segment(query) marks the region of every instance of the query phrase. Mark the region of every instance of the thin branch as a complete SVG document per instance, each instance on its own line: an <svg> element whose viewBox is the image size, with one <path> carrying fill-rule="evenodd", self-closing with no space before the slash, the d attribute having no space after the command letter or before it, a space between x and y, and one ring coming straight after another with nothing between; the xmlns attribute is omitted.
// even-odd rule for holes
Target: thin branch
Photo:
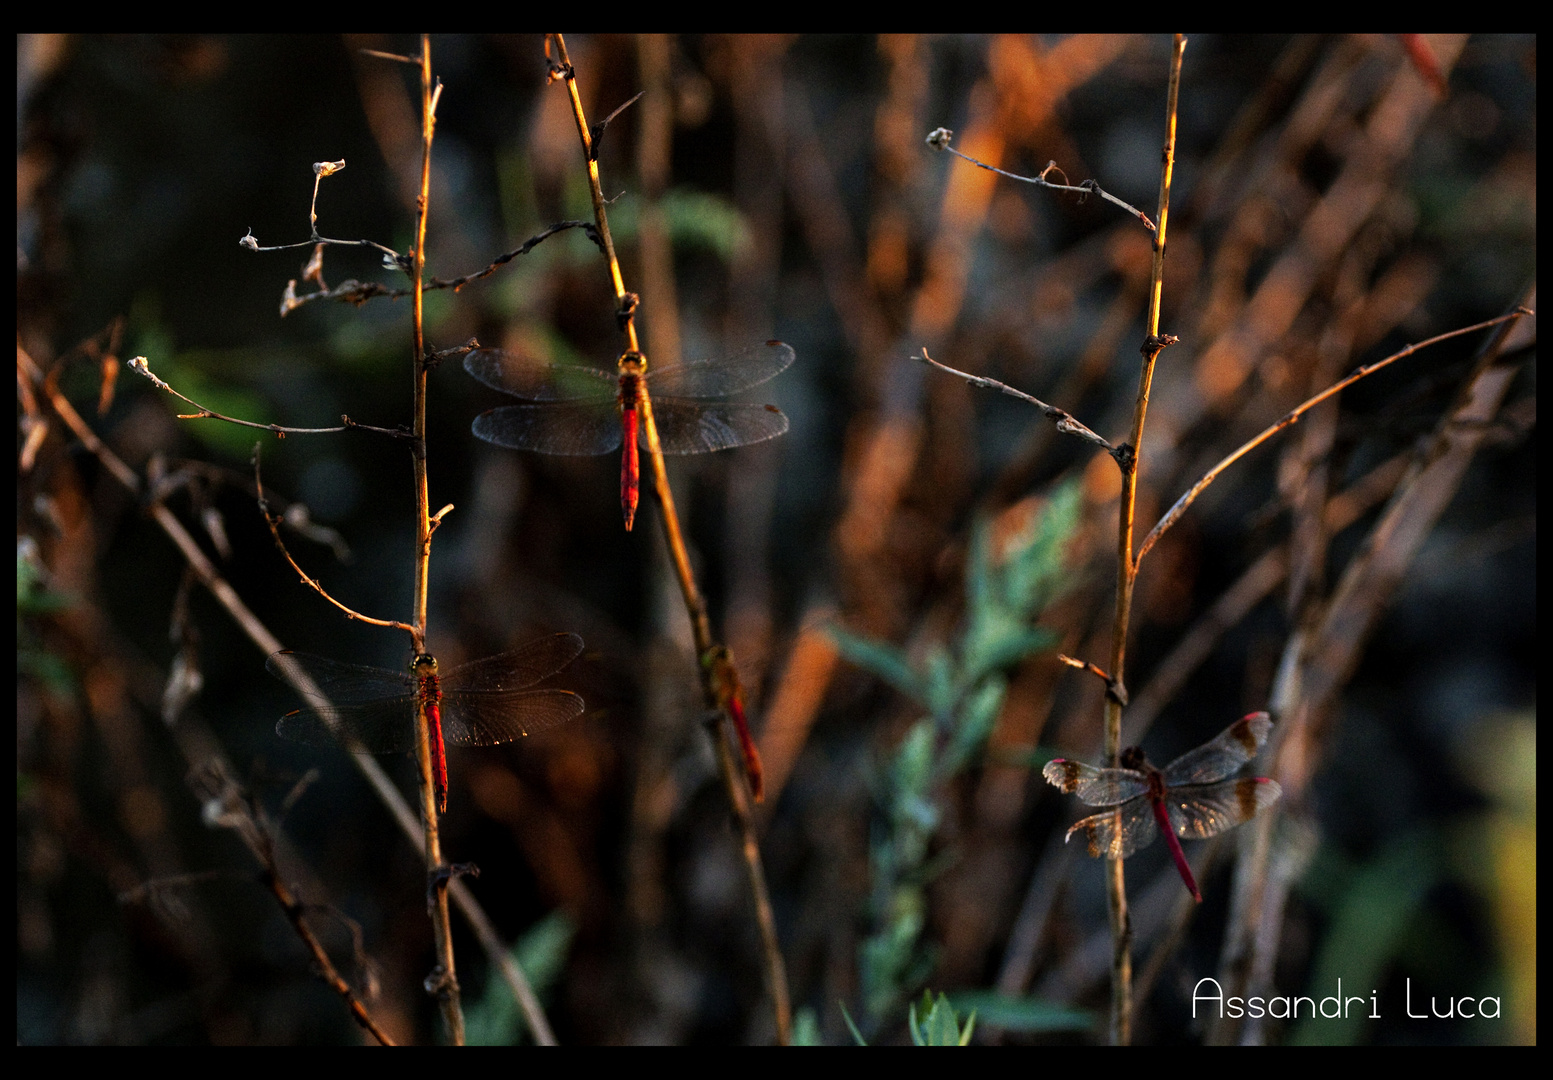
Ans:
<svg viewBox="0 0 1553 1080"><path fill-rule="evenodd" d="M737 699L720 675L722 664L708 662L697 665L704 699L717 718L708 728L723 785L739 832L745 873L751 889L763 955L763 975L772 1001L777 1040L782 1046L790 1042L791 1006L784 960L782 956L750 806L750 796L740 778L759 785L758 754L753 774L736 767L723 722L734 723L733 712ZM585 161L598 232L606 257L617 304L616 316L627 343L620 364L644 364L634 320L639 297L626 289L610 233L595 149L596 130L588 125L563 36L551 33L545 42L550 81L565 80ZM712 638L705 602L696 584L680 525L648 394L644 384L640 398L641 425L646 437L664 533L682 592L699 657L725 658L731 668L731 659ZM753 751L753 743L745 740L746 753Z"/></svg>
<svg viewBox="0 0 1553 1080"><path fill-rule="evenodd" d="M308 905L298 900L284 880L276 856L275 838L267 819L248 792L230 776L223 762L213 762L194 779L205 805L206 823L232 830L240 837L260 866L260 880L273 896L312 958L318 976L343 999L355 1020L383 1046L395 1045L347 980L341 975L308 921ZM352 928L360 955L359 928Z"/></svg>
<svg viewBox="0 0 1553 1080"><path fill-rule="evenodd" d="M931 358L924 347L920 356L912 356L946 372L959 377L976 386L996 390L1029 403L1040 409L1046 417L1054 422L1059 432L1074 435L1104 449L1114 456L1119 452L1117 448L1077 420L1069 412L1045 403L996 379L973 375L948 366Z"/></svg>
<svg viewBox="0 0 1553 1080"><path fill-rule="evenodd" d="M172 512L158 500L150 502L147 512L170 540L209 593L265 657L285 647L251 611ZM450 891L494 969L502 973L540 1045L555 1045L555 1038L529 980L511 955L511 946L498 935L488 915L463 882L455 880ZM18 345L17 362L19 385L30 390L25 397L46 400L53 412L106 470L128 491L139 496L146 489L138 474L104 444L32 358ZM350 760L366 779L417 853L424 851L424 840L418 821L395 784L373 756L352 753ZM45 426L40 413L36 416L38 425Z"/></svg>
<svg viewBox="0 0 1553 1080"><path fill-rule="evenodd" d="M254 478L257 491L258 506L269 527L276 544L282 555L298 574L303 583L317 591L326 601L340 609L350 619L373 625L405 631L414 634L416 628L410 624L398 621L373 618L358 612L332 597L322 585L305 572L290 554L279 532L280 515L271 514L262 484L259 445L256 443L254 455Z"/></svg>
<svg viewBox="0 0 1553 1080"><path fill-rule="evenodd" d="M419 66L420 61L418 57L395 54L367 48L362 48L357 51L364 56L368 56L413 66Z"/></svg>
<svg viewBox="0 0 1553 1080"><path fill-rule="evenodd" d="M316 205L321 180L343 170L346 164L344 158L333 162L314 162L315 184L310 212L310 239L300 242L262 246L250 229L239 241L240 245L254 252L281 251L312 246L315 252L304 273L304 280L316 280L322 286L322 250L325 245L370 247L383 253L383 266L417 276L424 275L424 258L417 253L403 254L374 241L327 238L318 233ZM333 290L323 286L319 291L299 297L295 294L296 280L288 283L281 305L282 316L311 301L329 299L360 304L380 295L395 299L417 292L414 288L393 288L380 284L349 279ZM570 228L583 228L602 249L601 239L592 223L571 220L558 223L531 238L514 250L498 257L482 270L446 281L435 278L421 283L420 290L452 288L456 291L469 282L487 276L515 257L526 254L551 235ZM423 110L433 123L442 88L439 80L429 91L429 99L423 99ZM363 49L368 54L395 61L408 61L404 58ZM627 101L610 119L632 103Z"/></svg>
<svg viewBox="0 0 1553 1080"><path fill-rule="evenodd" d="M1363 378L1415 352L1448 339L1491 327L1507 321L1535 314L1530 309L1518 306L1514 311L1501 316L1440 334L1405 348L1372 364L1363 366L1306 401L1223 459L1182 495L1145 538L1134 562L1135 566L1196 499L1224 470L1277 433L1297 422L1303 414Z"/></svg>
<svg viewBox="0 0 1553 1080"><path fill-rule="evenodd" d="M1146 214L1102 189L1096 180L1089 179L1076 186L1065 182L1068 178L1053 160L1036 176L1032 177L1007 171L980 161L950 146L953 132L947 128L939 127L930 132L925 141L936 150L946 151L974 165L1010 179L1054 190L1071 192L1079 194L1081 203L1091 193L1097 194L1138 219L1150 232L1158 232L1157 227ZM1064 183L1054 183L1046 178L1053 171L1062 176Z"/></svg>
<svg viewBox="0 0 1553 1080"><path fill-rule="evenodd" d="M264 655L270 655L284 647L244 603L230 583L218 573L209 558L170 510L160 500L151 499L146 511L180 552L190 570ZM140 476L99 439L50 379L46 380L34 360L18 346L17 362L22 384L37 390L66 428L75 435L92 455L128 491L140 496L147 489ZM374 788L414 844L419 838L415 823L392 781L373 757L352 754L352 760ZM201 747L204 760L185 753L192 764L205 764L209 761L208 747ZM499 962L505 951L500 947L491 954Z"/></svg>
<svg viewBox="0 0 1553 1080"><path fill-rule="evenodd" d="M591 143L590 152L596 160L598 150L598 143L608 126L620 115L644 96L647 92L643 90L619 106L603 120L594 125L591 131Z"/></svg>
<svg viewBox="0 0 1553 1080"><path fill-rule="evenodd" d="M355 427L366 427L349 421L339 426L320 428L302 428L248 421L228 416L202 405L179 392L150 371L147 357L137 356L127 364L130 369L150 380L156 387L193 406L199 411L192 414L177 414L177 418L185 420L216 419L240 426L255 428L273 433L282 438L289 434L313 434L336 433ZM369 430L382 431L386 430L373 428ZM405 433L396 433L403 437Z"/></svg>
<svg viewBox="0 0 1553 1080"><path fill-rule="evenodd" d="M1066 665L1077 669L1086 671L1100 679L1106 686L1107 694L1113 697L1123 706L1128 704L1127 692L1124 687L1111 678L1105 671L1092 662L1082 660L1059 653L1055 658L1060 662Z"/></svg>
<svg viewBox="0 0 1553 1080"><path fill-rule="evenodd" d="M296 281L290 282L282 302L282 315L311 302L330 300L360 305L379 297L395 300L410 296L414 290L406 287L393 287L375 282L363 282L353 278L344 281L332 289L326 289L298 296L295 291ZM422 282L423 291L450 289L457 291L471 282L485 278L516 257L527 254L547 238L567 229L580 228L603 250L596 226L589 222L568 220L553 225L526 241L518 248L498 256L483 269L451 279L431 278ZM280 248L257 248L254 250L280 250ZM283 247L298 247L306 244L283 245Z"/></svg>
<svg viewBox="0 0 1553 1080"><path fill-rule="evenodd" d="M1110 672L1116 687L1125 688L1125 661L1133 592L1137 572L1132 550L1138 479L1141 469L1143 436L1153 376L1159 353L1175 340L1159 331L1168 214L1173 175L1180 84L1186 37L1175 35L1168 81L1165 137L1162 160L1157 213L1159 223L1154 236L1143 358L1127 454L1117 456L1122 482L1118 517L1116 594L1112 628ZM1113 1045L1128 1045L1131 1039L1133 1004L1131 942L1133 932L1126 891L1124 861L1118 857L1108 859L1106 876L1109 928L1112 940L1109 1038ZM1120 761L1122 715L1125 691L1106 695L1104 727L1106 762L1113 767Z"/></svg>

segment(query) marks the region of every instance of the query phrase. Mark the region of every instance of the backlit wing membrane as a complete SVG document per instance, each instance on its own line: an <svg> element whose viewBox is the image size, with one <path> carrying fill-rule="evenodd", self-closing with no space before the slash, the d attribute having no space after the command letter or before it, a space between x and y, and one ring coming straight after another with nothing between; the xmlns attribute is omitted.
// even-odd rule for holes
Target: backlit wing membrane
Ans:
<svg viewBox="0 0 1553 1080"><path fill-rule="evenodd" d="M527 354L491 349L470 351L464 358L464 367L469 374L487 386L527 400L552 402L559 401L613 399L617 393L618 378L616 373L578 365L552 364Z"/></svg>
<svg viewBox="0 0 1553 1080"><path fill-rule="evenodd" d="M438 680L443 741L452 745L496 745L566 722L584 711L583 699L568 691L524 689L561 670L585 647L577 634L561 633L538 639L506 653L485 657L450 670ZM277 723L277 733L288 740L316 746L344 744L376 753L406 752L415 748L419 681L409 673L343 663L311 654L279 652L268 659L266 666L274 675L302 688L312 707L288 713Z"/></svg>
<svg viewBox="0 0 1553 1080"><path fill-rule="evenodd" d="M477 437L500 446L557 455L596 456L612 452L620 447L622 440L622 423L612 401L598 403L554 402L497 407L482 414L473 421L472 430Z"/></svg>
<svg viewBox="0 0 1553 1080"><path fill-rule="evenodd" d="M1079 833L1084 839L1089 857L1126 858L1152 841L1157 834L1157 827L1153 813L1146 799L1140 798L1104 812L1079 820L1067 832L1067 842Z"/></svg>
<svg viewBox="0 0 1553 1080"><path fill-rule="evenodd" d="M1200 903L1203 898L1177 837L1195 839L1209 838L1251 819L1281 797L1281 786L1267 778L1224 779L1256 756L1273 727L1267 712L1246 715L1207 743L1181 755L1160 771L1149 763L1140 747L1128 747L1119 756L1124 768L1100 768L1067 759L1053 759L1042 769L1045 779L1065 793L1074 794L1084 803L1112 808L1082 819L1069 828L1067 839L1082 835L1089 856L1125 859L1165 830L1167 845L1180 877L1193 898Z"/></svg>
<svg viewBox="0 0 1553 1080"><path fill-rule="evenodd" d="M1272 721L1266 712L1257 712L1242 718L1208 742L1176 758L1162 770L1166 785L1173 788L1179 785L1211 783L1228 776L1256 756L1272 728Z"/></svg>
<svg viewBox="0 0 1553 1080"><path fill-rule="evenodd" d="M445 691L474 688L484 691L507 691L523 689L559 671L582 653L585 644L578 635L571 633L556 633L530 642L512 651L485 657L456 667L442 675L441 682Z"/></svg>
<svg viewBox="0 0 1553 1080"><path fill-rule="evenodd" d="M417 680L407 671L398 672L367 666L345 663L313 654L284 651L273 654L266 660L266 669L275 677L296 687L301 694L310 701L323 705L333 704L333 699L379 699L408 695L413 700ZM316 694L307 686L310 681L318 689Z"/></svg>
<svg viewBox="0 0 1553 1080"><path fill-rule="evenodd" d="M791 346L778 341L768 341L727 357L648 367L648 386L650 393L695 398L713 398L726 396L762 384L784 371L794 361L795 353Z"/></svg>
<svg viewBox="0 0 1553 1080"><path fill-rule="evenodd" d="M652 409L663 453L673 455L685 455L733 448L769 440L785 433L789 426L786 416L772 405L719 402L699 402L678 398L652 396ZM646 429L643 424L639 432L640 446L647 448Z"/></svg>
<svg viewBox="0 0 1553 1080"><path fill-rule="evenodd" d="M413 695L361 704L327 705L294 711L282 717L276 725L276 733L289 741L317 747L337 747L343 744L352 749L361 748L373 753L394 753L410 751L414 747L416 699Z"/></svg>
<svg viewBox="0 0 1553 1080"><path fill-rule="evenodd" d="M1281 786L1269 779L1246 778L1202 786L1191 786L1168 790L1166 796L1167 811L1174 831L1183 838L1196 839L1211 837L1249 820L1262 810L1277 801L1281 794Z"/></svg>
<svg viewBox="0 0 1553 1080"><path fill-rule="evenodd" d="M558 690L532 691L453 691L444 693L442 703L442 724L445 743L452 745L496 745L513 741L538 731L559 725L581 714L585 708L584 700L575 693Z"/></svg>
<svg viewBox="0 0 1553 1080"><path fill-rule="evenodd" d="M1148 789L1147 777L1132 769L1103 769L1068 759L1059 759L1049 761L1042 771L1045 779L1066 794L1075 794L1084 803L1094 806L1111 806L1146 793Z"/></svg>

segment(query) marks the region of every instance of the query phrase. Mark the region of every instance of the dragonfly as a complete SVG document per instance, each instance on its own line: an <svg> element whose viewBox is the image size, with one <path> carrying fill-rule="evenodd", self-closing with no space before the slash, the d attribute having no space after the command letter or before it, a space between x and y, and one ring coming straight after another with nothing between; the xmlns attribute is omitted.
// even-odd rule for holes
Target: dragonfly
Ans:
<svg viewBox="0 0 1553 1080"><path fill-rule="evenodd" d="M312 746L339 746L381 754L413 751L417 743L417 711L424 707L428 723L438 813L446 813L448 784L444 744L484 746L502 744L566 722L585 711L583 698L566 690L528 688L561 670L583 651L583 639L569 632L536 639L514 650L467 663L442 674L432 654L417 655L406 672L345 663L317 655L291 651L276 652L265 664L271 674L297 688L311 706L285 714L275 728L282 738Z"/></svg>
<svg viewBox="0 0 1553 1080"><path fill-rule="evenodd" d="M773 405L701 400L719 398L763 384L785 370L795 359L794 349L779 341L768 341L725 358L666 364L650 369L641 353L628 352L620 358L616 373L578 365L553 364L525 354L493 349L475 349L464 356L465 371L487 386L525 400L524 404L497 407L478 416L471 426L475 436L499 446L558 455L596 456L622 449L621 500L626 529L631 531L639 496L639 447L647 447L646 427L638 421L641 410L649 406L664 454L687 455L722 450L762 442L784 434L789 426L786 416Z"/></svg>
<svg viewBox="0 0 1553 1080"><path fill-rule="evenodd" d="M1282 787L1273 780L1260 777L1225 779L1257 755L1273 725L1266 711L1245 715L1210 741L1174 759L1161 770L1151 765L1139 747L1125 748L1120 757L1121 768L1101 768L1065 759L1053 759L1042 769L1045 779L1066 794L1075 794L1085 804L1111 808L1080 820L1068 830L1067 839L1081 833L1091 857L1125 858L1150 843L1162 831L1181 878L1197 903L1203 900L1177 837L1196 839L1211 837L1247 821L1279 799Z"/></svg>
<svg viewBox="0 0 1553 1080"><path fill-rule="evenodd" d="M763 801L763 768L760 756L750 733L744 706L744 691L732 658L731 652L726 646L718 645L708 650L702 657L701 662L711 675L711 682L720 708L731 720L738 736L744 761L746 777L750 785L752 796L756 804Z"/></svg>

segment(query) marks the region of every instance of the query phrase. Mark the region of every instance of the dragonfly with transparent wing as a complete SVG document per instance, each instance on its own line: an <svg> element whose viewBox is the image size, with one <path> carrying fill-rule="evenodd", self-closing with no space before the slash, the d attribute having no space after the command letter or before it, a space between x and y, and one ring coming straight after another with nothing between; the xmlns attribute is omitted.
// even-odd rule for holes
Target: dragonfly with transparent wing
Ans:
<svg viewBox="0 0 1553 1080"><path fill-rule="evenodd" d="M1140 747L1125 748L1120 757L1121 768L1102 768L1066 759L1053 759L1042 769L1045 779L1066 794L1075 794L1085 804L1111 808L1080 820L1068 830L1067 840L1082 834L1090 857L1126 858L1151 842L1162 831L1179 873L1195 900L1203 900L1177 838L1209 838L1247 821L1279 799L1282 788L1273 780L1260 777L1225 779L1256 756L1273 726L1267 712L1256 712L1237 721L1213 739L1175 759L1160 770L1147 761Z"/></svg>
<svg viewBox="0 0 1553 1080"><path fill-rule="evenodd" d="M417 742L416 713L424 708L428 722L438 813L446 813L448 784L444 745L483 746L503 744L568 721L585 711L583 698L566 690L528 688L561 670L583 651L583 640L573 633L559 633L532 641L512 651L470 662L442 674L431 654L418 655L406 672L340 662L313 654L285 651L271 655L266 669L301 692L310 707L287 713L277 724L277 734L286 739L314 746L339 746L382 754L414 751Z"/></svg>
<svg viewBox="0 0 1553 1080"><path fill-rule="evenodd" d="M639 354L627 353L620 359L616 373L578 365L554 364L526 354L493 349L475 349L464 357L465 370L483 384L526 401L489 410L476 418L471 429L477 437L500 446L557 455L597 456L622 448L621 499L626 529L631 530L639 497L639 448L647 448L647 432L638 415L649 404L663 454L690 455L754 444L780 436L788 430L788 419L776 406L714 400L766 383L792 364L795 354L790 345L772 340L725 358L649 366Z"/></svg>

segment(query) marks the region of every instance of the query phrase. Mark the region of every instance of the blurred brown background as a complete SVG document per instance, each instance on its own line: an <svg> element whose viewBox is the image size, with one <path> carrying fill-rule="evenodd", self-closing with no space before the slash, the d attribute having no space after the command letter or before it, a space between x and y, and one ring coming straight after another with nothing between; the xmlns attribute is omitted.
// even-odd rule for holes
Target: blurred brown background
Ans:
<svg viewBox="0 0 1553 1080"><path fill-rule="evenodd" d="M1150 260L1149 233L1109 203L1031 188L930 150L925 134L944 125L964 152L1028 176L1050 162L1155 215L1169 37L620 37L567 38L590 120L650 89L603 134L599 168L649 356L693 360L777 336L798 351L793 368L748 397L781 406L792 430L764 445L670 464L715 626L740 659L772 785L759 822L793 997L828 1043L849 1041L837 1001L858 1015L858 945L870 932L870 845L882 765L920 710L836 657L823 628L835 622L918 656L956 636L973 524L1015 530L1066 479L1084 495L1067 593L1041 617L1067 653L1104 663L1114 584L1116 468L1021 404L924 369L914 352L1019 386L1120 442L1133 408ZM18 338L131 468L176 479L166 499L261 620L288 646L396 668L409 657L404 639L345 620L285 568L252 501L251 430L173 418L188 409L125 371L101 414L102 367L82 342L109 342L203 404L264 423L408 422L408 301L277 309L308 251L253 254L236 243L249 229L265 245L305 240L313 161L347 159L317 200L321 233L408 249L419 170L418 116L408 75L357 50L413 51L412 38L67 36L18 38ZM358 1029L319 981L231 835L203 824L188 757L159 718L173 656L193 657L204 687L177 722L208 733L271 812L308 767L323 775L283 817L305 897L360 922L395 1037L434 1042L439 1020L419 986L432 962L420 864L346 759L279 743L273 721L295 702L129 494L58 428L24 462L18 490L18 1041L22 1043L350 1043ZM432 378L429 452L432 508L455 503L433 546L430 645L447 663L489 654L551 629L577 631L590 649L558 682L588 698L586 717L517 746L455 753L446 852L483 870L473 888L509 940L560 914L545 1001L562 1043L760 1043L772 1038L750 909L699 713L687 628L647 496L633 535L620 530L614 459L540 458L479 444L468 422L499 400L450 363ZM1143 451L1139 535L1212 463L1345 372L1432 335L1535 302L1535 37L1433 39L1203 36L1186 47L1161 327L1182 341L1162 354ZM1286 774L1281 844L1295 864L1286 904L1260 944L1278 994L1377 993L1384 1020L1257 1029L1256 1041L1492 1043L1535 1040L1534 895L1535 322L1502 361L1513 377L1438 520L1333 669L1337 685ZM1405 358L1233 466L1143 562L1129 648L1127 730L1161 763L1269 701L1282 656L1377 538L1376 522L1472 376L1480 333ZM1099 865L1054 861L1074 808L1041 782L1032 747L1096 758L1100 686L1040 653L1014 668L988 757L940 791L926 929L932 990L992 989L1105 1012L1105 970L1081 959L1105 931ZM556 221L591 214L564 88L547 85L541 37L433 37L442 94L434 154L427 270L445 278L473 272ZM264 441L265 486L336 533L349 555L290 534L292 553L339 598L372 615L408 618L413 535L409 456L387 441L356 433ZM607 367L621 348L603 261L575 229L460 290L427 297L428 342L439 349L478 339ZM1156 955L1179 887L1159 845L1129 861L1141 968L1160 956L1135 1037L1165 1043L1213 1037L1190 1013L1192 985L1220 964L1230 880L1223 851L1194 919ZM461 939L461 976L471 1014L510 1038L483 956ZM1501 996L1503 1019L1406 1020L1402 992L1413 999ZM324 278L402 282L362 250L327 253ZM642 258L644 226L671 237L671 265ZM998 1032L979 1037L1017 1042L1089 1036Z"/></svg>

